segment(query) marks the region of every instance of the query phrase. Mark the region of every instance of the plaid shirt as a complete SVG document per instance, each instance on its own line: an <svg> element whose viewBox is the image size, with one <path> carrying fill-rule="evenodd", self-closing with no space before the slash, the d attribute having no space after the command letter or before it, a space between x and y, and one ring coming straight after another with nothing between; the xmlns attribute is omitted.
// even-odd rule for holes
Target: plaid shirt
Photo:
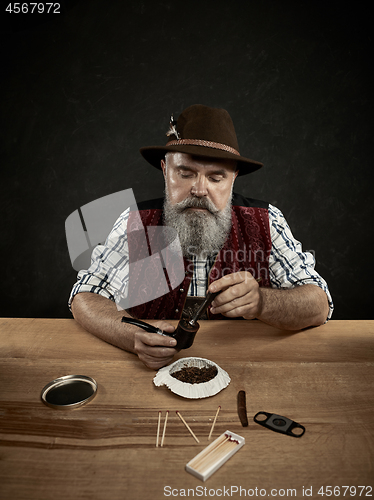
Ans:
<svg viewBox="0 0 374 500"><path fill-rule="evenodd" d="M315 260L311 252L302 252L301 243L295 239L281 211L275 207L269 204L268 211L272 247L269 262L270 281L273 288L281 288L285 289L306 284L313 284L323 289L327 295L329 303L329 312L327 320L330 319L334 308L331 296L326 282L315 270ZM104 245L99 245L93 250L90 269L79 271L77 281L72 289L68 304L70 309L72 298L79 292L90 292L99 294L114 301L126 288L128 280L128 249L126 233L129 209L123 212L115 224ZM208 273L215 260L199 260L193 257L194 272L188 293L189 296L205 296L208 285Z"/></svg>

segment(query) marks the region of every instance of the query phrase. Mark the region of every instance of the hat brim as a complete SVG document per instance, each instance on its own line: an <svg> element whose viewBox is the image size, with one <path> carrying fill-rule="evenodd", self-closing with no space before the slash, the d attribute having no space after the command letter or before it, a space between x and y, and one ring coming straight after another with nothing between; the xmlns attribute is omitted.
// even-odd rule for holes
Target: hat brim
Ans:
<svg viewBox="0 0 374 500"><path fill-rule="evenodd" d="M251 173L261 168L263 164L254 160L248 159L226 151L206 147L189 145L174 145L172 146L153 146L141 148L140 152L145 159L147 161L153 166L161 170L161 160L164 159L167 152L181 152L196 156L213 158L218 159L222 159L233 160L237 162L239 172L238 175L243 175Z"/></svg>

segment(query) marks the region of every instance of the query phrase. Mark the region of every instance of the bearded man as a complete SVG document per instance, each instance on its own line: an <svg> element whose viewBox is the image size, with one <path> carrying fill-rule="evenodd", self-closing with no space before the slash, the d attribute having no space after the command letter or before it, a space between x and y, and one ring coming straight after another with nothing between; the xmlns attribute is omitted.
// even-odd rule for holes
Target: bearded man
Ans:
<svg viewBox="0 0 374 500"><path fill-rule="evenodd" d="M207 319L257 319L282 329L297 330L322 324L331 317L333 306L326 282L314 269L314 258L309 252L302 252L300 243L295 240L281 212L275 207L267 203L233 194L233 186L237 177L257 170L263 164L240 155L234 126L227 111L194 104L182 112L177 121L171 120L167 145L142 148L141 153L148 162L162 170L165 180L165 199L139 203L139 213L144 227L163 225L174 228L178 235L184 259L185 274L181 284L168 293L120 312L116 305L116 296L121 285L110 279L113 262L110 257L120 241L125 253L131 254L131 245L127 243L126 236L132 215L125 211L115 225L104 246L94 250L91 267L86 271L81 271L71 293L69 304L76 320L87 330L106 341L136 354L147 367L158 369L171 361L176 352L174 338L144 331L135 326L121 322L123 314L146 320L167 333L172 333L174 328L167 319L180 319L183 310L189 307L193 310L203 299L208 291L218 293L207 313ZM129 258L115 259L128 266ZM125 267L121 276L129 276Z"/></svg>

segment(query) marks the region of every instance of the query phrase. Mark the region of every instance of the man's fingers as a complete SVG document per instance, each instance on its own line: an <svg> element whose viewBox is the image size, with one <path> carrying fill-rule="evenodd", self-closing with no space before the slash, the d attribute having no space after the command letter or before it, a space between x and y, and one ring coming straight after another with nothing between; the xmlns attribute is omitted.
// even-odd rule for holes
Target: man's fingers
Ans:
<svg viewBox="0 0 374 500"><path fill-rule="evenodd" d="M247 271L238 272L226 275L219 279L215 281L209 286L208 290L213 293L221 291L236 284L240 283L244 283L248 284L254 279L253 275Z"/></svg>
<svg viewBox="0 0 374 500"><path fill-rule="evenodd" d="M136 339L144 344L144 345L153 347L155 346L159 346L167 348L174 347L177 342L174 338L167 335L162 335L160 334L140 331L136 335Z"/></svg>
<svg viewBox="0 0 374 500"><path fill-rule="evenodd" d="M228 317L255 317L259 303L259 285L251 273L245 271L227 275L213 283L209 289L216 287L223 290L217 295L212 303L211 314L222 314Z"/></svg>
<svg viewBox="0 0 374 500"><path fill-rule="evenodd" d="M254 299L254 293L250 292L243 295L237 296L230 294L227 299L228 300L221 299L221 303L213 303L216 305L212 309L212 314L224 314L228 312L236 309L250 304Z"/></svg>
<svg viewBox="0 0 374 500"><path fill-rule="evenodd" d="M167 322L162 320L156 320L158 321L152 320L149 321L149 325L150 324L156 327L165 332L170 333L174 332L175 328L174 326Z"/></svg>
<svg viewBox="0 0 374 500"><path fill-rule="evenodd" d="M176 343L175 339L167 336L145 332L140 332L135 335L134 344L134 349L138 356L146 366L156 369L166 365L174 356L178 352L175 348Z"/></svg>
<svg viewBox="0 0 374 500"><path fill-rule="evenodd" d="M227 303L234 301L238 304L240 300L244 298L248 299L249 294L253 293L253 291L257 289L258 286L256 282L253 282L249 285L244 282L240 282L235 284L223 291L217 295L212 303L213 308L219 307ZM240 305L244 304L240 301Z"/></svg>
<svg viewBox="0 0 374 500"><path fill-rule="evenodd" d="M168 364L173 358L178 351L175 347L177 342L174 338L164 334L152 333L140 330L135 333L134 340L134 350L142 362L149 368L158 369ZM173 333L176 328L165 321L152 321L151 323L159 329L167 333Z"/></svg>
<svg viewBox="0 0 374 500"><path fill-rule="evenodd" d="M246 299L238 301L232 301L223 305L223 306L212 309L212 314L221 314L229 318L242 317L246 319L251 319L255 318L258 312L259 301L255 297L251 296L251 298Z"/></svg>

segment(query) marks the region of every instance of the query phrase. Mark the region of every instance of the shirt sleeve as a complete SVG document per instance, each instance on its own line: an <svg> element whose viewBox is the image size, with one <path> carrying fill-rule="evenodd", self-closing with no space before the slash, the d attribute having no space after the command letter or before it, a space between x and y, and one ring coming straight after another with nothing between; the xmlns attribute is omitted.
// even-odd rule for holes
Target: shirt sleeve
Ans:
<svg viewBox="0 0 374 500"><path fill-rule="evenodd" d="M331 318L334 307L331 295L326 282L315 270L315 259L311 252L303 252L301 243L294 238L290 229L281 211L272 205L269 205L269 220L272 243L272 248L269 260L270 279L271 283L274 288L291 288L306 284L312 284L318 286L324 290L327 296L329 304L329 312L327 321Z"/></svg>
<svg viewBox="0 0 374 500"><path fill-rule="evenodd" d="M129 257L127 233L127 225L130 209L130 207L120 215L103 245L97 245L93 251L91 258L91 264L88 270L80 270L77 276L77 281L74 285L71 292L68 303L69 308L71 311L71 303L75 295L82 292L89 292L101 295L115 302L127 297L127 288L129 276Z"/></svg>

